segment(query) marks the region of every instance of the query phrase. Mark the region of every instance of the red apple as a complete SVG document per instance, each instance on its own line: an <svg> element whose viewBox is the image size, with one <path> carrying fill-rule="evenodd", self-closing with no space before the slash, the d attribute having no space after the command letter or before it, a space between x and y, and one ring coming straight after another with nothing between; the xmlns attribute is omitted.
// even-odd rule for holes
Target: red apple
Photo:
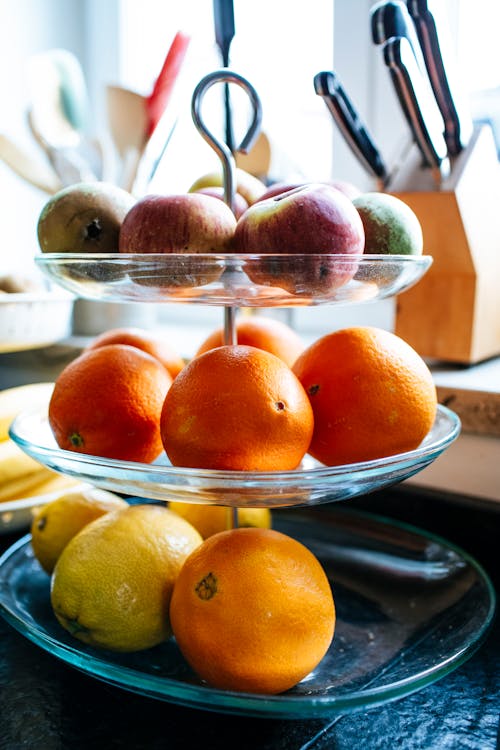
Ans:
<svg viewBox="0 0 500 750"><path fill-rule="evenodd" d="M334 187L325 184L311 183L256 203L248 209L237 222L233 245L235 252L268 255L272 257L247 264L247 273L256 284L279 287L292 293L306 295L323 292L330 292L349 281L354 275L364 248L364 230L360 215L350 200ZM276 258L279 254L292 254L298 257ZM343 258L332 258L340 254Z"/></svg>
<svg viewBox="0 0 500 750"><path fill-rule="evenodd" d="M301 182L297 182L293 183L289 182L277 182L272 184L271 184L263 194L259 200L260 201L268 199L297 188L302 186L307 183Z"/></svg>
<svg viewBox="0 0 500 750"><path fill-rule="evenodd" d="M234 213L237 220L240 217L248 207L249 205L247 201L240 193L236 192L235 194L234 207ZM210 186L212 187L201 188L193 192L209 195L217 198L220 200L224 200L224 188L219 186Z"/></svg>
<svg viewBox="0 0 500 750"><path fill-rule="evenodd" d="M265 200L293 189L309 184L304 182L283 182L285 181L271 184L261 197L259 200ZM341 180L332 180L324 183L335 188L352 200L362 194L361 191L353 184L349 182Z"/></svg>
<svg viewBox="0 0 500 750"><path fill-rule="evenodd" d="M120 253L217 253L226 252L233 237L236 225L236 220L232 212L225 203L213 197L196 193L188 193L177 195L148 195L136 202L126 215L120 228L119 249Z"/></svg>
<svg viewBox="0 0 500 750"><path fill-rule="evenodd" d="M143 269L134 268L133 279L138 284L168 288L201 286L216 280L223 271L209 258L192 256L202 254L226 253L233 238L236 222L234 214L224 202L212 196L193 193L177 195L148 195L138 201L127 214L120 228L119 253L148 254L190 254L190 258L166 260L157 263L145 261Z"/></svg>

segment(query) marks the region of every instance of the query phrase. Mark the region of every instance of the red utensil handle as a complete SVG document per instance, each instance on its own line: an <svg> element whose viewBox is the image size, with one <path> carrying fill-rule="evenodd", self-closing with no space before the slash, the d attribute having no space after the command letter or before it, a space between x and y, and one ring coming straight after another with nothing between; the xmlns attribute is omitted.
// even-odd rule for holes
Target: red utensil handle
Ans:
<svg viewBox="0 0 500 750"><path fill-rule="evenodd" d="M146 135L148 139L155 129L161 117L167 106L180 71L190 42L190 36L185 33L178 31L175 36L169 49L162 68L151 93L146 99L147 117L148 118Z"/></svg>

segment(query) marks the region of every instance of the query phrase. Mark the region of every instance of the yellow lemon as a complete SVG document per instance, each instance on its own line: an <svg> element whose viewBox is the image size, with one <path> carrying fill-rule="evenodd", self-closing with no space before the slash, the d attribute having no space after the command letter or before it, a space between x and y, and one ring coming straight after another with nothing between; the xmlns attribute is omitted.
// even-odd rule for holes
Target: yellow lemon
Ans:
<svg viewBox="0 0 500 750"><path fill-rule="evenodd" d="M221 531L227 530L232 527L232 508L228 507L204 505L170 501L169 508L193 525L205 539ZM266 508L238 508L238 527L251 527L270 528L272 523L270 510Z"/></svg>
<svg viewBox="0 0 500 750"><path fill-rule="evenodd" d="M31 525L31 543L35 556L44 570L50 574L53 570L58 558L66 545L84 526L104 514L122 507L128 507L127 503L117 495L88 485L78 488L65 490L45 505L41 507L35 515Z"/></svg>
<svg viewBox="0 0 500 750"><path fill-rule="evenodd" d="M90 523L69 542L61 554L53 572L51 584L51 603L55 614L62 626L80 640L94 647L124 652L140 651L156 645L172 636L168 610L173 587L183 563L190 553L202 543L202 538L193 526L163 506L153 505L136 505L109 513Z"/></svg>

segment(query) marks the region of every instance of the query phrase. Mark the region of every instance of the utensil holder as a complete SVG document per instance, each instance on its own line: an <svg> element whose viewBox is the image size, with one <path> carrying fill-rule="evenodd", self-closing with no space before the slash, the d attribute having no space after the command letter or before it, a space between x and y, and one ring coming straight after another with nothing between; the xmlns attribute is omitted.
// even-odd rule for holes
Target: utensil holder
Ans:
<svg viewBox="0 0 500 750"><path fill-rule="evenodd" d="M425 358L465 364L475 363L500 354L500 165L492 132L488 125L476 129L468 146L453 162L450 175L439 188L433 187L430 172L419 165L417 153L413 153L388 187L388 191L405 201L415 212L421 222L424 238L424 252L434 257L434 263L421 281L398 298L395 317L395 333L403 338Z"/></svg>

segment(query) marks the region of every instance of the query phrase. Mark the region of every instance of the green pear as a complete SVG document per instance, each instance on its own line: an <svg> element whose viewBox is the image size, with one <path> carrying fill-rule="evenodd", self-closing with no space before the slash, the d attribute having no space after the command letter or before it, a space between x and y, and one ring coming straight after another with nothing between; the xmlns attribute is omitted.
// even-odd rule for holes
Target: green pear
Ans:
<svg viewBox="0 0 500 750"><path fill-rule="evenodd" d="M38 221L37 230L39 244L43 253L118 253L119 235L121 225L125 216L137 200L128 192L110 183L98 182L83 182L66 187L51 197L42 210Z"/></svg>

